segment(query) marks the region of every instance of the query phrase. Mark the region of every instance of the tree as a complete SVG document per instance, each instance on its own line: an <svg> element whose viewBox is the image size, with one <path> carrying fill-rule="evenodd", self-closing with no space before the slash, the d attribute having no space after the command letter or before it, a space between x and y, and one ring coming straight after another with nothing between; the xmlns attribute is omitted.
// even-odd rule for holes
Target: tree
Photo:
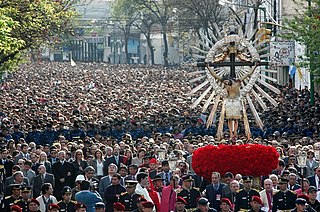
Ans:
<svg viewBox="0 0 320 212"><path fill-rule="evenodd" d="M296 41L303 44L307 47L308 51L305 52L304 62L299 65L310 66L310 71L315 74L320 74L319 66L320 68L320 56L319 52L320 46L319 39L320 41L320 0L313 0L315 1L310 1L308 5L301 3L296 11L296 15L290 20L285 20L284 25L285 32L281 35L287 39Z"/></svg>
<svg viewBox="0 0 320 212"><path fill-rule="evenodd" d="M140 19L136 19L138 20L134 23L134 26L136 26L146 38L147 45L150 52L151 65L153 65L155 64L154 57L154 46L152 45L151 34L152 27L156 22L156 18L153 13L152 13L149 11L142 10ZM147 62L148 64L148 61Z"/></svg>
<svg viewBox="0 0 320 212"><path fill-rule="evenodd" d="M187 31L191 29L198 33L201 29L205 31L208 36L208 30L211 30L216 36L217 30L216 26L221 26L225 22L227 15L225 11L218 1L206 0L177 0L177 6L179 9L179 14L178 18L179 24L179 28L183 30L183 31ZM192 14L192 16L189 15Z"/></svg>
<svg viewBox="0 0 320 212"><path fill-rule="evenodd" d="M161 32L163 36L164 48L163 59L164 57L164 65L167 66L169 65L168 50L168 41L167 37L168 27L168 23L170 19L173 15L173 10L175 1L173 0L137 0L145 9L151 12L155 16L161 27Z"/></svg>
<svg viewBox="0 0 320 212"><path fill-rule="evenodd" d="M129 42L131 28L133 24L139 16L139 12L137 11L138 7L137 1L133 0L116 0L113 5L112 10L112 19L115 23L118 28L123 32L125 44L125 54L126 58L125 60L128 65L130 61L130 60L128 52L128 40Z"/></svg>
<svg viewBox="0 0 320 212"><path fill-rule="evenodd" d="M73 19L76 15L73 5L78 1L76 0L58 0L54 1L50 0L2 0L0 3L0 23L1 27L0 40L0 73L12 69L18 65L21 60L21 56L28 50L33 49L37 49L42 45L49 44L53 44L60 39L60 37L71 33L70 28Z"/></svg>

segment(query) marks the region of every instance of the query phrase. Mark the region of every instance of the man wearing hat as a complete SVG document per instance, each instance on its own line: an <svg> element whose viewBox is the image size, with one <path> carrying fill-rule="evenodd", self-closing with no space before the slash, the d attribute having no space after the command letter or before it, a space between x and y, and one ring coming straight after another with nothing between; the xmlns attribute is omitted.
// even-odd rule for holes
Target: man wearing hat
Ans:
<svg viewBox="0 0 320 212"><path fill-rule="evenodd" d="M124 212L125 210L125 206L119 202L115 202L113 205L113 211L116 212Z"/></svg>
<svg viewBox="0 0 320 212"><path fill-rule="evenodd" d="M136 186L138 182L133 180L127 180L126 183L126 192L121 193L120 195L119 202L123 204L125 207L125 211L131 211L137 209L138 207L137 205L138 199L140 196L140 195L135 193Z"/></svg>
<svg viewBox="0 0 320 212"><path fill-rule="evenodd" d="M76 201L71 200L72 191L70 187L69 186L65 186L62 191L62 200L57 203L59 205L60 209L61 212L75 212L75 209Z"/></svg>
<svg viewBox="0 0 320 212"><path fill-rule="evenodd" d="M251 207L250 203L253 196L260 196L258 191L252 188L252 176L244 176L243 179L243 189L241 189L237 192L236 197L235 207L235 211L237 211L241 210L246 211L251 208Z"/></svg>
<svg viewBox="0 0 320 212"><path fill-rule="evenodd" d="M99 202L95 204L95 212L105 212L105 204L103 202Z"/></svg>
<svg viewBox="0 0 320 212"><path fill-rule="evenodd" d="M213 208L210 208L209 206L210 204L207 198L202 197L198 199L197 202L197 209L193 211L196 212L217 212L217 210Z"/></svg>
<svg viewBox="0 0 320 212"><path fill-rule="evenodd" d="M310 207L317 211L320 211L320 203L317 199L317 195L318 191L317 190L314 186L310 186L308 190L309 203L308 201L308 203Z"/></svg>
<svg viewBox="0 0 320 212"><path fill-rule="evenodd" d="M156 175L152 180L154 188L154 190L157 194L158 195L158 199L161 200L162 196L163 182L163 180L161 176L160 175Z"/></svg>
<svg viewBox="0 0 320 212"><path fill-rule="evenodd" d="M250 201L251 209L249 209L249 212L268 212L266 211L261 209L261 208L263 204L262 199L258 196L253 196L251 202Z"/></svg>
<svg viewBox="0 0 320 212"><path fill-rule="evenodd" d="M78 202L78 204L77 202L75 206L76 212L86 212L87 210L87 206L84 204L80 202Z"/></svg>
<svg viewBox="0 0 320 212"><path fill-rule="evenodd" d="M39 207L40 209L40 205L39 201L35 200L37 199L32 198L28 203L28 206L29 212L40 212Z"/></svg>
<svg viewBox="0 0 320 212"><path fill-rule="evenodd" d="M279 191L274 194L273 199L273 204L272 211L275 212L278 210L287 211L291 211L295 206L295 204L294 203L297 198L297 195L292 191L287 188L288 179L284 178L279 178Z"/></svg>
<svg viewBox="0 0 320 212"><path fill-rule="evenodd" d="M10 205L11 205L17 200L23 198L20 196L20 192L21 186L20 184L11 184L10 187L12 191L12 195L10 196L6 196L3 200L2 198L1 205L1 210L6 211L10 211Z"/></svg>
<svg viewBox="0 0 320 212"><path fill-rule="evenodd" d="M149 162L149 176L152 180L157 174L157 160L155 158L151 158Z"/></svg>
<svg viewBox="0 0 320 212"><path fill-rule="evenodd" d="M186 200L183 198L179 196L178 195L176 202L175 212L187 212L187 209L186 211L185 207L187 204Z"/></svg>
<svg viewBox="0 0 320 212"><path fill-rule="evenodd" d="M145 212L152 212L154 207L154 206L153 202L149 201L144 202L142 204L143 207L142 211Z"/></svg>
<svg viewBox="0 0 320 212"><path fill-rule="evenodd" d="M56 204L49 204L48 207L48 212L59 212L60 211L60 207Z"/></svg>
<svg viewBox="0 0 320 212"><path fill-rule="evenodd" d="M179 196L185 199L186 203L187 203L185 208L189 211L194 209L197 207L197 203L196 201L201 195L199 190L195 188L192 187L193 179L194 178L190 175L186 175L182 177L182 183L183 181L182 188L177 189L177 196Z"/></svg>
<svg viewBox="0 0 320 212"><path fill-rule="evenodd" d="M232 205L231 201L227 198L223 198L221 199L220 208L220 212L229 212L233 211L231 209Z"/></svg>
<svg viewBox="0 0 320 212"><path fill-rule="evenodd" d="M295 208L290 212L306 212L307 202L305 199L301 198L297 198L295 201Z"/></svg>
<svg viewBox="0 0 320 212"><path fill-rule="evenodd" d="M15 201L14 204L20 206L20 208L21 208L23 212L28 212L28 203L30 199L31 191L31 187L29 186L23 186L21 189L21 196L22 198Z"/></svg>

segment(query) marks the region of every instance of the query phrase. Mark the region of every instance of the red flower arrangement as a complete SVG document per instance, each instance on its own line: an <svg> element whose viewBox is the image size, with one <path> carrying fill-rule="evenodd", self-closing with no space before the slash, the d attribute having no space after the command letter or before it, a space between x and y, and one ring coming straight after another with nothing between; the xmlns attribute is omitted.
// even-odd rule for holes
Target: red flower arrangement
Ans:
<svg viewBox="0 0 320 212"><path fill-rule="evenodd" d="M211 179L211 175L213 171L219 172L223 176L226 172L230 172L234 174L249 175L257 177L268 175L277 167L279 155L275 148L270 146L245 144L246 145L224 145L214 146L210 145L197 149L194 153L192 159L192 166L195 172L199 175L209 180Z"/></svg>

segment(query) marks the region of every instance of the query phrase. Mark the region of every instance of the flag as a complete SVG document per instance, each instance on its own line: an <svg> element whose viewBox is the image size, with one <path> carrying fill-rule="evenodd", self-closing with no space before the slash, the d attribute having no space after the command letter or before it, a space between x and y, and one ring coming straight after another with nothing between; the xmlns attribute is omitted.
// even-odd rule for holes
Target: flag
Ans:
<svg viewBox="0 0 320 212"><path fill-rule="evenodd" d="M74 59L70 59L71 65L72 66L76 66L76 63L72 60Z"/></svg>
<svg viewBox="0 0 320 212"><path fill-rule="evenodd" d="M291 65L290 67L289 65L289 72L290 78L294 78L293 77L296 72L297 68L295 66Z"/></svg>
<svg viewBox="0 0 320 212"><path fill-rule="evenodd" d="M301 81L303 79L303 75L300 67L297 68L298 75Z"/></svg>

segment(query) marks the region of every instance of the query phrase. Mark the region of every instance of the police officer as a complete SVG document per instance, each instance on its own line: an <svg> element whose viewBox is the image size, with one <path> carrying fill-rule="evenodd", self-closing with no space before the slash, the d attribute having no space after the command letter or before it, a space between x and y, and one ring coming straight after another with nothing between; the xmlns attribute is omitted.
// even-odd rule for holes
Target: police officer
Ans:
<svg viewBox="0 0 320 212"><path fill-rule="evenodd" d="M15 201L14 204L20 206L20 207L22 210L22 212L28 212L28 203L30 199L31 191L31 187L29 186L25 186L21 187L21 196L22 198Z"/></svg>
<svg viewBox="0 0 320 212"><path fill-rule="evenodd" d="M252 188L252 176L244 176L243 179L243 189L239 190L236 194L235 211L248 211L251 207L250 203L253 196L257 196L260 197L259 193L260 192Z"/></svg>
<svg viewBox="0 0 320 212"><path fill-rule="evenodd" d="M6 196L1 202L1 211L10 211L10 206L12 206L16 200L21 199L20 193L21 185L19 184L11 184L10 186L12 193L12 195L10 196Z"/></svg>
<svg viewBox="0 0 320 212"><path fill-rule="evenodd" d="M57 203L57 204L60 208L60 211L63 212L74 212L76 211L75 207L77 202L72 200L71 201L72 190L69 186L65 186L62 191L62 200Z"/></svg>
<svg viewBox="0 0 320 212"><path fill-rule="evenodd" d="M279 178L279 191L274 194L273 197L273 204L272 211L275 212L279 210L286 211L290 211L295 208L295 201L297 198L297 196L295 192L287 189L288 180L285 178Z"/></svg>
<svg viewBox="0 0 320 212"><path fill-rule="evenodd" d="M119 200L120 204L121 202L125 207L125 211L132 211L137 209L138 208L137 203L138 203L138 199L140 196L140 195L135 193L136 186L138 182L133 180L126 180L126 192L121 193Z"/></svg>
<svg viewBox="0 0 320 212"><path fill-rule="evenodd" d="M185 207L187 210L188 211L193 211L197 206L197 200L201 195L199 190L195 188L192 187L193 177L190 175L186 175L182 177L182 188L178 189L177 192L177 196L179 196L185 199L186 203L187 203Z"/></svg>

